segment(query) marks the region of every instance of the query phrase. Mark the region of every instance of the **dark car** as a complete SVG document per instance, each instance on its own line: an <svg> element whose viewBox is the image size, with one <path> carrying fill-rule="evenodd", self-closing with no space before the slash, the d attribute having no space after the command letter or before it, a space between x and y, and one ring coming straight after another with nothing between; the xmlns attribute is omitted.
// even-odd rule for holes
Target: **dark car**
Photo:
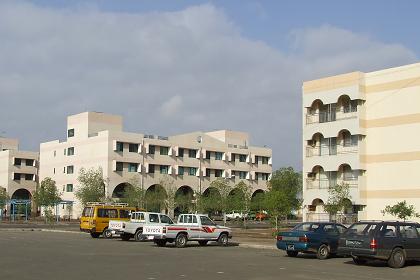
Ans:
<svg viewBox="0 0 420 280"><path fill-rule="evenodd" d="M286 251L287 255L291 257L296 257L299 252L306 253L315 253L318 259L327 259L331 254L335 254L337 249L339 237L346 229L344 225L336 223L318 222L308 222L299 224L290 231L288 232L279 232L277 236L277 248Z"/></svg>
<svg viewBox="0 0 420 280"><path fill-rule="evenodd" d="M387 261L389 266L393 268L402 268L405 264L406 260L415 259L420 260L420 224L413 222L385 221L361 221L352 225L340 238L339 242L338 255L351 256L355 264L363 264L372 259L377 259Z"/></svg>

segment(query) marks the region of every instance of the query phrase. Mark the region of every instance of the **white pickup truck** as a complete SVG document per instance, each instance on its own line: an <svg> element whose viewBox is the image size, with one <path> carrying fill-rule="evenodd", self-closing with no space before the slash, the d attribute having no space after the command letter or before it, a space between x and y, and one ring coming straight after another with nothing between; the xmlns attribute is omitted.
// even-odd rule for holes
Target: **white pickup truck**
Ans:
<svg viewBox="0 0 420 280"><path fill-rule="evenodd" d="M131 215L130 221L120 221L110 220L108 230L111 231L111 234L118 234L121 236L122 240L127 241L134 237L135 241L140 241L149 239L153 240L154 236L149 237L143 230L144 226L147 225L162 226L174 224L172 220L165 214L148 212L132 212Z"/></svg>
<svg viewBox="0 0 420 280"><path fill-rule="evenodd" d="M160 247L166 246L167 242L171 243L175 242L176 247L185 247L188 241L197 241L201 246L205 246L210 241L216 241L223 246L227 246L230 238L232 238L232 230L227 227L216 225L206 214L180 214L177 224L162 226L147 225L143 227L143 232L149 236L149 237L154 236L154 242Z"/></svg>

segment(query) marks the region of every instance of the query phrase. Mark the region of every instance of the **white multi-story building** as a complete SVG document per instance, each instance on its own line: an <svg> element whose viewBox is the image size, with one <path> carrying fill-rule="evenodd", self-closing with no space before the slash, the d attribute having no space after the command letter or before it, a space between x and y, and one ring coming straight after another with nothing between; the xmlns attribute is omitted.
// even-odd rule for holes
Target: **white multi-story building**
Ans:
<svg viewBox="0 0 420 280"><path fill-rule="evenodd" d="M420 63L368 73L356 72L305 82L303 86L303 132L304 220L320 220L329 219L322 206L328 201L328 188L333 185L342 183L349 184L352 207L346 210L347 215L353 214L353 219L376 219L393 218L380 212L387 206L404 200L413 205L420 211L420 150Z"/></svg>
<svg viewBox="0 0 420 280"><path fill-rule="evenodd" d="M63 191L63 200L75 201L74 216L79 215L81 209L73 193L78 187L77 179L80 168L102 168L104 177L107 181L106 188L107 195L116 198L120 197L134 176L146 190L151 191L159 184L163 177L171 177L176 188L186 192L198 192L205 193L209 186L210 182L219 177L228 179L233 186L242 180L251 186L255 193L265 190L267 181L272 171L272 152L270 148L249 146L249 138L247 133L225 130L209 132L197 132L167 137L124 132L121 116L95 112L87 112L69 116L67 122L67 140L63 142L57 141L48 142L40 144L40 180L50 176Z"/></svg>

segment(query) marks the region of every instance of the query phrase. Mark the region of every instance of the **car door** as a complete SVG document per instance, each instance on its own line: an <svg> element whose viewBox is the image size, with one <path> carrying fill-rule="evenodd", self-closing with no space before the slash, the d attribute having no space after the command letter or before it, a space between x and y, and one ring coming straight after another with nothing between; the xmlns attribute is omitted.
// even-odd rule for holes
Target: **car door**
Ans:
<svg viewBox="0 0 420 280"><path fill-rule="evenodd" d="M339 233L335 225L333 224L327 224L323 226L324 237L330 247L331 252L336 252L338 245L338 241Z"/></svg>
<svg viewBox="0 0 420 280"><path fill-rule="evenodd" d="M402 241L402 243L406 252L408 258L420 258L420 239L419 235L417 231L417 227L420 227L413 224L408 224L404 225L400 225L399 229Z"/></svg>
<svg viewBox="0 0 420 280"><path fill-rule="evenodd" d="M398 230L397 225L393 223L394 224L384 224L381 229L379 234L380 238L379 242L378 242L380 247L378 248L383 252L381 252L385 257L389 257L392 251L395 246L399 246L402 244L400 236Z"/></svg>
<svg viewBox="0 0 420 280"><path fill-rule="evenodd" d="M200 239L206 239L204 240L214 239L215 237L215 231L217 227L216 225L209 217L205 216L200 216L201 228L200 235Z"/></svg>

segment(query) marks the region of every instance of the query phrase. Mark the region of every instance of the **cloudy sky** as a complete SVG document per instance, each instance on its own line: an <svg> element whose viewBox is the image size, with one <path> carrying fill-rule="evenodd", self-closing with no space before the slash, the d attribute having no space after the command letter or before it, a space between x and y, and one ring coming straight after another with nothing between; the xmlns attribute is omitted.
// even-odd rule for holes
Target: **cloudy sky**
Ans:
<svg viewBox="0 0 420 280"><path fill-rule="evenodd" d="M91 110L124 115L126 131L168 135L200 130L230 129L248 131L251 135L251 144L268 146L273 149L274 167L289 166L301 169L301 89L303 81L356 70L369 71L418 62L420 53L420 37L418 33L420 3L413 1L238 1L143 1L139 0L91 1L7 1L0 1L0 136L20 138L22 149L38 150L40 142L65 138L66 115Z"/></svg>

